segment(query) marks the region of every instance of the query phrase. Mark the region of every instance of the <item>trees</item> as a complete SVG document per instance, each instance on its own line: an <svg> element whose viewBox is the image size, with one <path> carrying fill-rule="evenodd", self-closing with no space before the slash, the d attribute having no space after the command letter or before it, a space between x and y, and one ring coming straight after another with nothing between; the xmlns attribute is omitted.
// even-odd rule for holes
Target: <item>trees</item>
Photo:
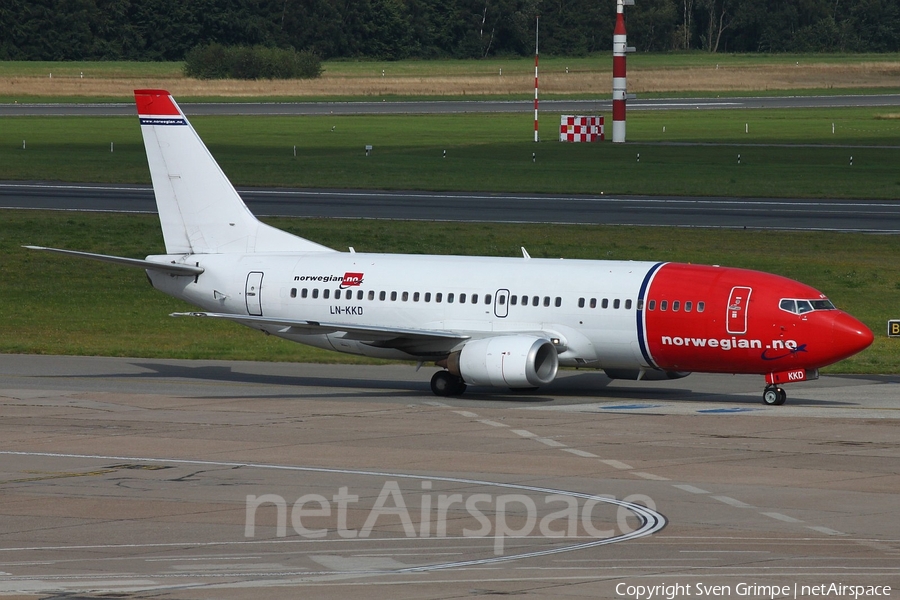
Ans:
<svg viewBox="0 0 900 600"><path fill-rule="evenodd" d="M502 55L528 55L533 51L535 15L541 15L541 52L562 56L610 50L615 16L615 0L192 0L0 0L0 59L53 60L98 59L181 60L192 47L214 43L230 46L262 46L312 51L323 58L364 57L383 59L448 57L473 58ZM713 52L861 51L900 52L900 0L637 0L626 14L629 39L638 49L659 51L701 49Z"/></svg>

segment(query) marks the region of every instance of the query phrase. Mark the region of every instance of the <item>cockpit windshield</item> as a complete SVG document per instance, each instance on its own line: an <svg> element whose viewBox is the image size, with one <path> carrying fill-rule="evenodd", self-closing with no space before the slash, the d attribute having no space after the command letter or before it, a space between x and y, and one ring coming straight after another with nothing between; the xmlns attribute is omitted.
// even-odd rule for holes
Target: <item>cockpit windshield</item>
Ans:
<svg viewBox="0 0 900 600"><path fill-rule="evenodd" d="M782 299L779 305L782 310L796 314L803 314L814 311L825 310L835 310L835 307L831 301L827 299L817 299L813 300L803 299Z"/></svg>

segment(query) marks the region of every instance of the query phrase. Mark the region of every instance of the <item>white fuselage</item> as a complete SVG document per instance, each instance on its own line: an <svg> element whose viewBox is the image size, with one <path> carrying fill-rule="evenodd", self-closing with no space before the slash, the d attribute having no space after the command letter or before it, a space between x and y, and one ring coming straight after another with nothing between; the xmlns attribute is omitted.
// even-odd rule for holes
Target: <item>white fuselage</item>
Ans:
<svg viewBox="0 0 900 600"><path fill-rule="evenodd" d="M177 257L179 261L206 269L197 279L150 273L154 287L208 311L330 323L464 332L472 338L506 332L549 332L558 346L560 365L625 368L647 367L639 349L635 305L642 284L655 263L644 262L348 253L310 253L276 254L257 253L245 255L220 254ZM345 333L310 334L283 326L260 325L256 328L301 343L337 351L386 358L419 359L446 354L446 347L439 351L424 343L413 349L402 350L358 342ZM174 257L148 257L153 260L169 262Z"/></svg>

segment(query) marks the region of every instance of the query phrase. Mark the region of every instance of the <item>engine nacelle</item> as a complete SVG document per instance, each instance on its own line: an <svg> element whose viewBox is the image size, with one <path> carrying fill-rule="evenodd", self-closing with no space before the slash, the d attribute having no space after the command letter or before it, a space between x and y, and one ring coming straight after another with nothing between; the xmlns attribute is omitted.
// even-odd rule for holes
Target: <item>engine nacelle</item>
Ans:
<svg viewBox="0 0 900 600"><path fill-rule="evenodd" d="M478 385L488 385L496 387L527 388L545 385L553 381L557 374L559 364L557 351L550 340L526 335L509 335L474 340L466 343L460 351L454 353L448 358L447 365L450 372L463 378L467 384Z"/></svg>
<svg viewBox="0 0 900 600"><path fill-rule="evenodd" d="M688 376L690 372L665 371L656 369L615 369L612 368L603 370L610 379L617 379L647 381L660 381L678 379Z"/></svg>

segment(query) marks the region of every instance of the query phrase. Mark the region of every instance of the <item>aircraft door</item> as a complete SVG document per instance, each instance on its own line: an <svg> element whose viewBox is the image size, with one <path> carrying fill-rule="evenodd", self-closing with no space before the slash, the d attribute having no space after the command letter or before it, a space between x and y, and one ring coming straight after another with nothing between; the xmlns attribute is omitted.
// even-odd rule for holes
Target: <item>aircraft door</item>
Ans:
<svg viewBox="0 0 900 600"><path fill-rule="evenodd" d="M261 295L261 289L264 274L261 272L250 272L247 278L245 292L246 305L249 316L262 316Z"/></svg>
<svg viewBox="0 0 900 600"><path fill-rule="evenodd" d="M508 312L509 290L505 289L498 289L495 294L494 299L494 313L497 318L505 318L508 316Z"/></svg>
<svg viewBox="0 0 900 600"><path fill-rule="evenodd" d="M748 287L736 286L731 291L727 307L726 322L726 330L728 334L746 334L748 327L748 317L749 301L752 289Z"/></svg>

